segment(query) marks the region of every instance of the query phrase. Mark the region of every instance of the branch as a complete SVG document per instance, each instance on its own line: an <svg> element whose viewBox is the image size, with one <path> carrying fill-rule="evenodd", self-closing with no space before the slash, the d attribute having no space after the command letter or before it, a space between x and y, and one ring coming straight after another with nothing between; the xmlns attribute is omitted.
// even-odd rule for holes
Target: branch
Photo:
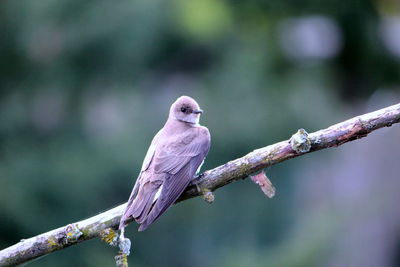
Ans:
<svg viewBox="0 0 400 267"><path fill-rule="evenodd" d="M340 145L366 136L371 132L383 127L388 127L395 123L400 122L400 103L374 112L359 116L337 124L325 129L309 134L301 130L290 139L258 149L242 157L210 170L206 171L196 180L189 185L177 202L181 201L211 192L234 181L246 178L253 173L286 160L311 152ZM14 266L67 247L99 236L108 228L118 229L117 228L126 203L105 212L85 220L77 222L19 242L12 246L0 251L0 266Z"/></svg>

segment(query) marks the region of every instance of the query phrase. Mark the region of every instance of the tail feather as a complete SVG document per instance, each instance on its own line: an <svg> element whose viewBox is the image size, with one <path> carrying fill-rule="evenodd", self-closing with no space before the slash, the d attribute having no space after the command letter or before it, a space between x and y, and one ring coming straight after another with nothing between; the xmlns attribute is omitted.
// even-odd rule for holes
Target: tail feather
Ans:
<svg viewBox="0 0 400 267"><path fill-rule="evenodd" d="M151 183L146 183L139 191L134 200L129 203L129 206L127 206L123 215L121 219L119 229L124 228L127 224L127 223L131 217L140 224L144 222L152 208L154 203L153 199L158 190L157 186Z"/></svg>

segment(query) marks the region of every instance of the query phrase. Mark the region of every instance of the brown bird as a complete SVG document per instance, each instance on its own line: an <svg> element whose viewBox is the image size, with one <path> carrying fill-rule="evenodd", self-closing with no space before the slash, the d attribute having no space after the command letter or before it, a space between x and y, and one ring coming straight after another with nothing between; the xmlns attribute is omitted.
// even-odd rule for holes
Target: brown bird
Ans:
<svg viewBox="0 0 400 267"><path fill-rule="evenodd" d="M195 100L187 96L181 96L171 106L168 119L163 128L157 133L153 139L145 157L141 170L131 194L123 215L120 221L121 237L123 238L123 232L128 220L132 218L141 225L137 231L143 231L171 206L179 197L199 170L210 148L210 134L207 128L199 125L200 114L203 112Z"/></svg>

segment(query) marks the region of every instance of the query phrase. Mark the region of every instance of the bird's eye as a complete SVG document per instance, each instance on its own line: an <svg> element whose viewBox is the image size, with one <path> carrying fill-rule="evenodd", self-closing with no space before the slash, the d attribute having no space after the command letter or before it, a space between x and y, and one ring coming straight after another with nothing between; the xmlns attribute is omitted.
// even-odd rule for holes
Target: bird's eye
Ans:
<svg viewBox="0 0 400 267"><path fill-rule="evenodd" d="M185 113L187 110L187 108L183 107L181 108L181 112Z"/></svg>

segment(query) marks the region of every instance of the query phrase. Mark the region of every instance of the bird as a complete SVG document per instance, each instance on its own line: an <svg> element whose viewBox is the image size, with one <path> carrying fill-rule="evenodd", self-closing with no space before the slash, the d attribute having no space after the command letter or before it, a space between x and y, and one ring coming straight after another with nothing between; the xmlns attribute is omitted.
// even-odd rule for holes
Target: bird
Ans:
<svg viewBox="0 0 400 267"><path fill-rule="evenodd" d="M119 228L121 231L121 238L124 239L124 229L129 221L133 218L139 225L138 231L144 231L168 209L175 202L198 173L209 151L211 143L211 138L209 129L199 124L200 116L203 112L196 101L192 98L188 96L181 96L171 105L168 118L164 126L154 137L146 154L139 174L129 198L128 202L120 221Z"/></svg>

